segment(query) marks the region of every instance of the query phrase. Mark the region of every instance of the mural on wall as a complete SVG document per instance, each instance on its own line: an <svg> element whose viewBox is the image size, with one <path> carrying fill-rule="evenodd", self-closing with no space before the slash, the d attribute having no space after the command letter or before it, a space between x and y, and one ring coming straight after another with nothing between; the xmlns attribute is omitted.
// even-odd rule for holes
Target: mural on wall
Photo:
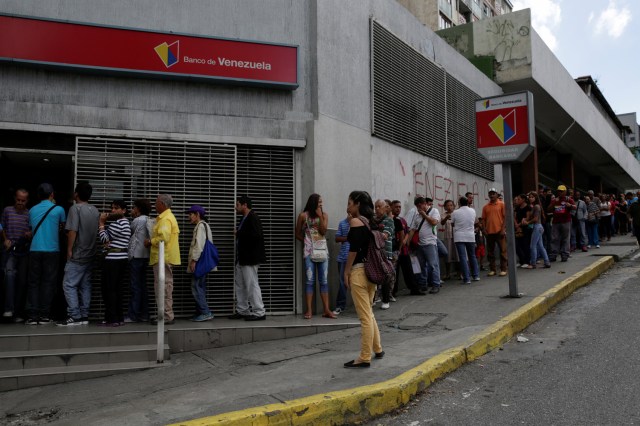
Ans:
<svg viewBox="0 0 640 426"><path fill-rule="evenodd" d="M493 50L495 59L500 62L512 59L514 47L518 45L522 42L522 38L528 36L530 31L528 25L521 25L517 31L513 22L509 19L494 19L486 31L494 35L497 43Z"/></svg>
<svg viewBox="0 0 640 426"><path fill-rule="evenodd" d="M526 9L505 15L475 22L473 27L474 49L474 54L480 56L493 56L497 62L501 62L527 59L526 62L530 62L531 50L531 25L530 10Z"/></svg>

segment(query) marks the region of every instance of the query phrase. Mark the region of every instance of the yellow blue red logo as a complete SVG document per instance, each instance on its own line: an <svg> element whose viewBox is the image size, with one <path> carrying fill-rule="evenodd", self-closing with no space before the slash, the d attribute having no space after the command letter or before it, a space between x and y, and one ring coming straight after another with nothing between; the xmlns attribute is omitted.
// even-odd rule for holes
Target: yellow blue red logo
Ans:
<svg viewBox="0 0 640 426"><path fill-rule="evenodd" d="M166 67L169 68L179 62L179 40L169 44L165 42L155 47L154 49Z"/></svg>
<svg viewBox="0 0 640 426"><path fill-rule="evenodd" d="M516 118L515 109L505 116L500 115L490 122L489 126L503 144L507 144L509 140L513 138L516 134Z"/></svg>
<svg viewBox="0 0 640 426"><path fill-rule="evenodd" d="M490 107L491 106L490 101L491 100L485 100L483 103L484 108L486 109Z"/></svg>

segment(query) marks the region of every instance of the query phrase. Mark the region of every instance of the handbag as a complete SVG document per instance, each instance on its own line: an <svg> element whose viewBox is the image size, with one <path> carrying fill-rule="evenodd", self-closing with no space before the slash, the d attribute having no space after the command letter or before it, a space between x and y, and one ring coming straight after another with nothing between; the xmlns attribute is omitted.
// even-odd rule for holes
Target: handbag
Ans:
<svg viewBox="0 0 640 426"><path fill-rule="evenodd" d="M426 219L424 218L423 218L419 226L416 231L415 231L411 240L409 243L409 247L411 251L414 251L418 249L419 245L419 234L420 230L424 223Z"/></svg>
<svg viewBox="0 0 640 426"><path fill-rule="evenodd" d="M217 247L210 241L210 227L204 222L200 222L205 225L207 236L202 252L197 262L193 273L195 278L201 278L213 270L216 269L219 263L219 255Z"/></svg>
<svg viewBox="0 0 640 426"><path fill-rule="evenodd" d="M364 264L365 273L368 279L372 284L379 285L383 285L387 284L391 286L395 283L395 269L391 260L387 257L385 248L386 242L382 232L370 228L368 220L361 216L359 218L365 226L370 231L370 240Z"/></svg>
<svg viewBox="0 0 640 426"><path fill-rule="evenodd" d="M328 258L328 252L327 243L326 239L319 239L312 242L312 247L311 258L312 262L325 262Z"/></svg>
<svg viewBox="0 0 640 426"><path fill-rule="evenodd" d="M306 222L312 242L312 250L310 256L312 262L320 263L328 260L328 248L326 238L320 237L318 233L313 230L309 223L309 219L307 215Z"/></svg>

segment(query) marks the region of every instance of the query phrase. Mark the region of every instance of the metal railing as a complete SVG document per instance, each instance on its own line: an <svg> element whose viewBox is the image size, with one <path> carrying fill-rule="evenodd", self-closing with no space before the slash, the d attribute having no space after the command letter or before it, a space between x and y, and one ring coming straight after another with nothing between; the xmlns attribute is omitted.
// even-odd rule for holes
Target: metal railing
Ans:
<svg viewBox="0 0 640 426"><path fill-rule="evenodd" d="M164 240L159 243L158 254L159 257L158 262L158 276L157 299L157 363L164 363L164 316L165 286L165 258L164 254L165 248Z"/></svg>

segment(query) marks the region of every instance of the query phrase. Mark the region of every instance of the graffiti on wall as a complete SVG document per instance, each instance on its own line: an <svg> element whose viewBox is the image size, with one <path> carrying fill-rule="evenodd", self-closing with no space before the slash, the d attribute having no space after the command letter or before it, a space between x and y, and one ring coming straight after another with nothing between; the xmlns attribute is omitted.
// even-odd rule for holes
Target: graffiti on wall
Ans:
<svg viewBox="0 0 640 426"><path fill-rule="evenodd" d="M421 161L413 165L413 191L416 196L425 196L433 199L435 205L442 208L445 200L453 200L456 204L459 197L463 196L468 192L472 193L474 197L474 206L477 208L488 202L488 190L493 184L492 182L479 178L467 180L458 180L440 173L434 168L430 169ZM471 177L474 175L467 175L466 176ZM498 192L502 192L499 188Z"/></svg>
<svg viewBox="0 0 640 426"><path fill-rule="evenodd" d="M493 50L495 58L500 62L512 59L514 47L520 44L523 37L528 37L530 31L528 26L524 25L521 26L516 30L514 23L509 19L494 19L486 31L495 36L496 45Z"/></svg>

